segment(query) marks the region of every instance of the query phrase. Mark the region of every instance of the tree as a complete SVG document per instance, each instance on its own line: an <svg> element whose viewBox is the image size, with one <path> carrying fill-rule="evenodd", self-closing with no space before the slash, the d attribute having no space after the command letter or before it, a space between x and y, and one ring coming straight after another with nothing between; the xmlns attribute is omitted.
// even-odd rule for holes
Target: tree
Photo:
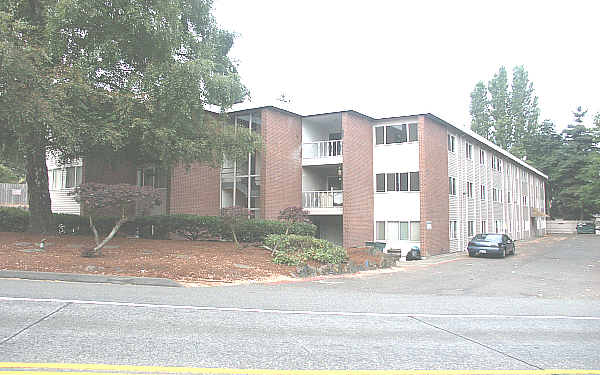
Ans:
<svg viewBox="0 0 600 375"><path fill-rule="evenodd" d="M247 91L240 81L236 68L227 55L233 44L233 34L219 28L211 14L212 1L208 0L115 0L110 2L50 0L6 0L0 6L0 132L3 136L0 141L3 154L20 155L25 162L32 220L30 230L38 232L52 231L46 164L46 153L53 153L65 162L75 159L98 156L141 163L155 163L167 166L179 161L201 161L219 165L224 154L231 159L255 151L261 142L252 132L226 126L224 116L205 116L203 106L212 103L223 110L247 96Z"/></svg>
<svg viewBox="0 0 600 375"><path fill-rule="evenodd" d="M121 226L131 218L132 212L143 212L149 207L160 204L160 194L157 189L150 187L139 187L134 185L124 184L110 185L94 183L80 185L72 194L89 216L89 222L90 228L94 235L96 246L90 249L84 249L81 256L92 257L102 256L101 250L116 234ZM92 218L107 209L116 209L120 213L120 217L109 234L101 241L97 230Z"/></svg>
<svg viewBox="0 0 600 375"><path fill-rule="evenodd" d="M530 152L529 148L532 144L532 138L539 128L538 119L539 115L538 100L533 87L533 83L529 81L527 72L523 66L517 66L513 68L512 81L510 91L506 68L503 65L488 83L487 88L482 81L478 82L471 94L470 114L472 119L471 124L471 129L482 136L519 157L529 157Z"/></svg>
<svg viewBox="0 0 600 375"><path fill-rule="evenodd" d="M492 137L492 126L491 117L489 111L489 102L487 89L483 81L479 81L476 85L471 95L470 113L472 118L471 125L471 129L484 138L489 139Z"/></svg>
<svg viewBox="0 0 600 375"><path fill-rule="evenodd" d="M509 108L509 103L510 99L508 91L508 83L506 70L503 65L499 71L488 84L488 91L490 95L490 113L492 120L493 132L492 136L495 143L499 146L507 150L511 149L512 143L512 137L513 129L510 117Z"/></svg>

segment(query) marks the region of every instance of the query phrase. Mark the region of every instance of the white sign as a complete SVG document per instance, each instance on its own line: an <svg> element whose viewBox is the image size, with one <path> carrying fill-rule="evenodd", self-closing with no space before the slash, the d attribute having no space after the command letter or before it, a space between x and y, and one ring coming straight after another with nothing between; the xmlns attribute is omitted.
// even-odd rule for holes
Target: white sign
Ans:
<svg viewBox="0 0 600 375"><path fill-rule="evenodd" d="M426 221L426 228L427 230L431 230L432 228L432 222L430 221Z"/></svg>
<svg viewBox="0 0 600 375"><path fill-rule="evenodd" d="M22 195L22 191L19 189L12 189L12 195L18 196Z"/></svg>

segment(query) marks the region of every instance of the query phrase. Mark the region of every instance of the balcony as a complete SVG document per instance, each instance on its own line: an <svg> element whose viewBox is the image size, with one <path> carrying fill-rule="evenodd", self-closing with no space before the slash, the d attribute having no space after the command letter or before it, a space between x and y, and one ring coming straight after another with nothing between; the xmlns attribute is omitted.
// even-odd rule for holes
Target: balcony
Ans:
<svg viewBox="0 0 600 375"><path fill-rule="evenodd" d="M307 210L310 215L341 215L343 212L343 190L332 190L328 191L303 191L303 208Z"/></svg>
<svg viewBox="0 0 600 375"><path fill-rule="evenodd" d="M319 141L303 143L302 147L303 165L314 165L337 164L342 163L342 147L343 145L342 140L331 140L329 141Z"/></svg>

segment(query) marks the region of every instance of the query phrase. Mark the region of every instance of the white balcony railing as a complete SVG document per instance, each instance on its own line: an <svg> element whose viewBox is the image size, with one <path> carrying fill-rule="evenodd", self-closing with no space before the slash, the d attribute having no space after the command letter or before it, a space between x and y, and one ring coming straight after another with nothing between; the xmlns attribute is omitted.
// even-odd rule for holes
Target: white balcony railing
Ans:
<svg viewBox="0 0 600 375"><path fill-rule="evenodd" d="M315 159L342 156L342 140L332 140L330 141L322 141L303 143L303 159Z"/></svg>
<svg viewBox="0 0 600 375"><path fill-rule="evenodd" d="M307 191L303 192L303 208L333 208L342 207L343 203L343 190L332 190L330 191Z"/></svg>

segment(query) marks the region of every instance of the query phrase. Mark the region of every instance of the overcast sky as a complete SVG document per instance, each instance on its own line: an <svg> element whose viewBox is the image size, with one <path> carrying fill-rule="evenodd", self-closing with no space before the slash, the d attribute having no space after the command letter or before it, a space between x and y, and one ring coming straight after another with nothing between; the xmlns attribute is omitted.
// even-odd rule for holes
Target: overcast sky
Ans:
<svg viewBox="0 0 600 375"><path fill-rule="evenodd" d="M252 106L272 105L283 106L276 100L283 92L290 100L289 109L303 115L352 109L373 117L385 117L430 112L458 126L469 125L470 94L478 80L489 81L503 64L511 74L515 65L524 65L535 88L541 111L541 119L550 118L560 130L572 121L572 111L579 105L588 109L587 124L600 109L600 1L551 1L508 0L496 1L419 1L245 0L215 0L214 15L221 26L239 35L230 54L238 63L243 82L251 90Z"/></svg>

